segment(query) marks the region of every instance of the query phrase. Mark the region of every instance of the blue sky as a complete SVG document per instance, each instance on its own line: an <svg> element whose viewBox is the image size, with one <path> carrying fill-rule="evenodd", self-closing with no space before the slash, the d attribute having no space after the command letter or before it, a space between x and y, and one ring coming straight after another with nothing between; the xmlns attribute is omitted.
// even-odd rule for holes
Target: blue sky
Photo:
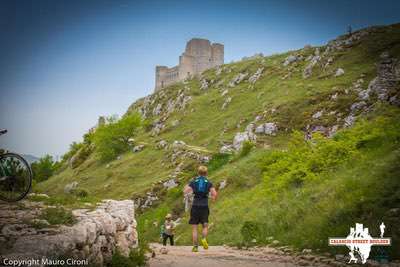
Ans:
<svg viewBox="0 0 400 267"><path fill-rule="evenodd" d="M18 0L14 1L4 0L0 2L0 128L8 128L9 134L0 137L0 146L18 152L42 156L47 153L57 156L65 153L72 141L80 141L83 134L95 124L99 115L123 114L133 101L151 93L154 87L154 65L175 66L187 40L195 37L201 37L225 44L225 63L261 52L268 54L299 48L307 44L320 45L344 33L349 25L356 29L372 25L390 24L400 22L400 1L353 1L347 0L325 1L221 1L106 1Z"/></svg>

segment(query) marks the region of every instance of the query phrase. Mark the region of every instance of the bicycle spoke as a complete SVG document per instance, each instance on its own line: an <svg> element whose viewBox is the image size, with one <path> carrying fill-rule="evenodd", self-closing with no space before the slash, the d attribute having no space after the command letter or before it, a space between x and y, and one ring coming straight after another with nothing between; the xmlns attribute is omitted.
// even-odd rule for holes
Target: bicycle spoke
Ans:
<svg viewBox="0 0 400 267"><path fill-rule="evenodd" d="M10 153L0 158L0 199L8 201L16 201L24 197L28 192L30 188L31 182L31 172L29 166L20 156Z"/></svg>

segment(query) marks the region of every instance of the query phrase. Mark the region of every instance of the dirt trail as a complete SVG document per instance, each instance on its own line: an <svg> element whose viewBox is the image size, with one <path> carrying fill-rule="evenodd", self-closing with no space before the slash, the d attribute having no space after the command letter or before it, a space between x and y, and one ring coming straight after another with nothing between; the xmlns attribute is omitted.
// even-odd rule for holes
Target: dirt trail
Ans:
<svg viewBox="0 0 400 267"><path fill-rule="evenodd" d="M203 250L200 246L198 254L191 252L192 246L167 246L168 253L164 254L160 253L161 245L157 244L151 244L151 248L155 251L156 256L150 260L150 267L220 267L226 266L233 267L262 267L289 267L300 266L293 262L293 259L289 256L275 254L272 248L270 252L266 249L258 251L244 251L221 246L212 246L207 250Z"/></svg>

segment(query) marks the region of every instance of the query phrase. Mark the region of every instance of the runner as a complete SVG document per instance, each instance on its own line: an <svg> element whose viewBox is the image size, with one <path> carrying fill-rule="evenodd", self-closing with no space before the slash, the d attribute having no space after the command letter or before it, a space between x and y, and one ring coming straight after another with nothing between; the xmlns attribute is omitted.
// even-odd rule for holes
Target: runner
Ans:
<svg viewBox="0 0 400 267"><path fill-rule="evenodd" d="M208 198L209 192L213 201L215 201L217 197L217 192L213 184L207 179L208 171L206 166L199 166L198 171L199 176L192 180L189 184L185 186L184 191L185 195L192 193L194 194L194 198L191 210L190 218L189 222L192 226L193 252L198 252L198 225L201 224L202 226L202 235L201 242L204 249L208 249L207 234L208 236L208 219L209 215Z"/></svg>

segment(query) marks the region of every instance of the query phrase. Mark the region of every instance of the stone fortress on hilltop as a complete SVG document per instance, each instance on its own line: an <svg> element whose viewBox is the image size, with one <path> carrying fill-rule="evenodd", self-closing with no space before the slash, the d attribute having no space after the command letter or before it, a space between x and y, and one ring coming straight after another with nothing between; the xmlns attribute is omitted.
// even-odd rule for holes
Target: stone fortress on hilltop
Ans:
<svg viewBox="0 0 400 267"><path fill-rule="evenodd" d="M202 73L204 71L210 68L224 64L224 45L217 43L212 43L206 39L194 38L187 42L185 50L179 58L179 65L171 68L164 66L156 66L155 91L157 91L171 84Z"/></svg>

